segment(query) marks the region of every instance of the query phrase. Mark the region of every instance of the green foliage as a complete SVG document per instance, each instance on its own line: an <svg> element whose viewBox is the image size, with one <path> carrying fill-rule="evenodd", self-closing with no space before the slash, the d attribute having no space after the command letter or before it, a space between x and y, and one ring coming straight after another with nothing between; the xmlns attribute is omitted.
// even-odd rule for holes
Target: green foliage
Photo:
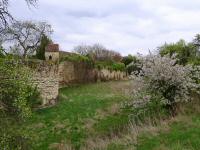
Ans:
<svg viewBox="0 0 200 150"><path fill-rule="evenodd" d="M200 46L200 34L197 34L194 39L193 42L193 43L199 50Z"/></svg>
<svg viewBox="0 0 200 150"><path fill-rule="evenodd" d="M1 117L0 120L0 133L1 131L0 138L0 147L3 149L8 150L22 150L31 149L31 144L30 140L26 135L24 132L19 131L19 124L21 123L16 122L15 119L6 117L6 118Z"/></svg>
<svg viewBox="0 0 200 150"><path fill-rule="evenodd" d="M0 62L0 71L1 69L0 76L0 90L1 94L0 101L2 105L3 109L3 111L7 114L14 115L20 118L25 118L29 116L30 116L31 112L27 99L29 97L33 94L31 90L30 91L31 84L29 84L30 82L30 71L29 69L25 67L18 61L11 59L1 59Z"/></svg>
<svg viewBox="0 0 200 150"><path fill-rule="evenodd" d="M62 58L61 58L60 62L65 61L80 62L85 62L92 63L92 62L89 58L89 57L77 54L73 53L72 53L68 55Z"/></svg>
<svg viewBox="0 0 200 150"><path fill-rule="evenodd" d="M136 56L133 56L129 54L128 56L123 57L122 62L122 63L126 64L124 65L126 66L133 62L136 62L137 60Z"/></svg>
<svg viewBox="0 0 200 150"><path fill-rule="evenodd" d="M125 69L125 64L121 63L113 63L112 66L112 70L119 71L124 71Z"/></svg>
<svg viewBox="0 0 200 150"><path fill-rule="evenodd" d="M40 44L37 48L36 51L36 58L43 60L45 60L45 50L46 46L52 42L51 39L48 39L50 38L45 35L43 35L41 39Z"/></svg>
<svg viewBox="0 0 200 150"><path fill-rule="evenodd" d="M60 61L61 62L65 61L80 62L85 62L92 65L93 67L93 64L95 68L101 69L105 68L106 69L120 71L125 71L125 67L124 63L117 62L113 61L98 61L94 62L90 56L86 56L73 53L70 53L72 54L68 54L67 56L61 58Z"/></svg>
<svg viewBox="0 0 200 150"><path fill-rule="evenodd" d="M141 69L141 63L140 63L138 58L135 56L129 54L128 56L123 57L122 62L123 63L125 64L126 68L127 71L129 75L134 72L135 73L136 72L140 73L139 72Z"/></svg>
<svg viewBox="0 0 200 150"><path fill-rule="evenodd" d="M134 61L128 65L127 64L126 69L129 75L133 73L136 75L138 75L140 73L142 66L140 62L138 61L140 60L136 60L134 63Z"/></svg>
<svg viewBox="0 0 200 150"><path fill-rule="evenodd" d="M24 122L27 118L31 117L32 112L31 108L38 97L36 90L33 89L30 80L31 71L20 61L15 59L6 57L7 58L1 58L0 61L0 130L1 133L0 138L0 147L4 149L15 149L17 150L27 146L27 139L24 135L24 134L18 131L20 124Z"/></svg>
<svg viewBox="0 0 200 150"><path fill-rule="evenodd" d="M169 55L171 56L176 55L175 57L178 59L178 63L182 65L186 65L188 63L193 63L194 60L195 65L199 59L198 53L199 53L197 48L194 43L187 43L183 40L179 40L178 42L169 44L166 43L162 46L158 48L159 52L162 55L160 56Z"/></svg>
<svg viewBox="0 0 200 150"><path fill-rule="evenodd" d="M111 61L98 61L96 62L95 63L95 67L99 69L103 69L103 68L111 70L120 71L125 71L125 64Z"/></svg>

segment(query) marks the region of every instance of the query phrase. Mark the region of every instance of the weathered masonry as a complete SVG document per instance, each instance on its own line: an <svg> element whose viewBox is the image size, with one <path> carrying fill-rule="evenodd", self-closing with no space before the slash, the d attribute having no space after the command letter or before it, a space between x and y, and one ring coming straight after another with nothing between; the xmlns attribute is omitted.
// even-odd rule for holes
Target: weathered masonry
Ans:
<svg viewBox="0 0 200 150"><path fill-rule="evenodd" d="M42 100L42 105L54 105L58 99L59 83L59 70L58 72L59 66L59 48L58 44L51 44L47 46L45 50L45 56L46 60L44 61L38 61L34 62L31 68L33 69L33 83L37 88L40 93Z"/></svg>
<svg viewBox="0 0 200 150"><path fill-rule="evenodd" d="M58 66L59 65L54 64L50 64L47 62L44 61L37 63L37 67L34 69L33 74L33 79L32 79L34 84L37 88L41 95L42 101L43 99L42 105L54 105L56 102L58 98L59 83Z"/></svg>

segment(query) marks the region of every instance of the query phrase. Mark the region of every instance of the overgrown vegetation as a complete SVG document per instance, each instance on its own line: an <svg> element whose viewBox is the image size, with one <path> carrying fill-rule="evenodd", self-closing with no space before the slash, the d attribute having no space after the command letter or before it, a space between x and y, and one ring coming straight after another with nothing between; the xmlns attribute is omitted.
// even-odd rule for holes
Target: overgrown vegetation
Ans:
<svg viewBox="0 0 200 150"><path fill-rule="evenodd" d="M123 63L110 61L98 61L95 63L95 67L99 69L105 69L119 71L125 71L125 65Z"/></svg>
<svg viewBox="0 0 200 150"><path fill-rule="evenodd" d="M125 64L121 62L121 58L122 58L120 54L116 52L107 50L103 47L99 45L96 45L92 46L78 46L74 49L78 53L70 53L64 56L61 56L60 61L61 62L65 61L80 62L85 62L89 64L93 67L99 69L105 69L119 71L126 71L126 69Z"/></svg>
<svg viewBox="0 0 200 150"><path fill-rule="evenodd" d="M51 26L45 22L19 21L14 20L8 10L9 0L1 0L0 5L0 44L5 41L9 42L12 46L9 50L9 55L1 45L0 51L0 149L6 150L47 149L106 149L110 150L135 148L140 150L151 149L193 149L198 150L200 146L199 92L200 72L200 34L196 35L192 42L181 40L175 43L164 44L158 48L158 53L140 57L130 55L122 57L120 53L106 48L98 43L91 46L85 45L81 45L74 48L76 54L72 53L60 60L61 61L83 62L88 63L99 69L105 68L110 70L125 71L133 75L134 83L137 85L133 87L131 81L102 83L92 84L60 89L60 102L54 107L42 109L32 110L39 98L39 92L31 85L31 70L19 59L21 54L25 58L36 53L36 57L44 60L45 47L52 41L48 37L52 32ZM146 127L154 127L153 132L143 132ZM26 0L27 4L34 5L37 0ZM163 123L166 123L167 130L162 127Z"/></svg>
<svg viewBox="0 0 200 150"><path fill-rule="evenodd" d="M38 92L32 87L31 82L31 71L19 60L18 60L5 56L5 58L0 58L0 133L1 131L0 140L0 147L4 149L26 149L24 148L30 145L28 142L28 137L26 137L24 132L19 132L19 127L27 118L31 117L32 112L32 108L39 96Z"/></svg>
<svg viewBox="0 0 200 150"><path fill-rule="evenodd" d="M93 64L92 63L92 62L90 58L86 56L81 55L73 53L70 54L69 54L66 56L61 58L60 61L61 62L65 61L80 62L85 62Z"/></svg>
<svg viewBox="0 0 200 150"><path fill-rule="evenodd" d="M168 55L172 57L174 55L178 60L177 62L182 65L190 64L199 65L200 63L200 54L199 50L200 46L200 36L198 33L193 40L192 42L188 43L182 39L175 43L171 43L169 44L165 43L164 45L159 47L158 49L161 56Z"/></svg>

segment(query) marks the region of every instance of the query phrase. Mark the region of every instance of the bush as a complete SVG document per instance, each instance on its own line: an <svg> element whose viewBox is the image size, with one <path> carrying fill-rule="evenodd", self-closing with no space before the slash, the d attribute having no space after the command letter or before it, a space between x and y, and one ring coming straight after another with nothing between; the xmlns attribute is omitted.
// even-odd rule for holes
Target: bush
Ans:
<svg viewBox="0 0 200 150"><path fill-rule="evenodd" d="M113 63L112 65L112 69L116 71L124 71L125 69L125 64L123 63Z"/></svg>
<svg viewBox="0 0 200 150"><path fill-rule="evenodd" d="M129 75L131 75L133 72L136 76L137 75L140 73L142 65L140 61L139 63L138 59L137 62L133 62L126 66L126 69Z"/></svg>
<svg viewBox="0 0 200 150"><path fill-rule="evenodd" d="M163 105L161 102L162 98L163 99L162 95L160 95L153 93L150 91L140 91L139 93L135 92L134 93L134 101L129 101L124 104L124 109L128 110L131 112L129 116L129 119L134 123L137 125L141 123L146 123L150 124L154 122L155 124L157 119L164 119L164 117L167 117L168 113L164 108L163 110Z"/></svg>
<svg viewBox="0 0 200 150"><path fill-rule="evenodd" d="M176 55L175 57L177 58L177 62L182 65L184 65L189 64L187 63L193 64L193 60L195 60L194 63L196 63L196 59L199 59L199 53L198 46L196 46L196 44L192 42L191 43L187 43L183 40L179 40L178 42L174 43L167 44L166 42L163 46L162 46L158 48L159 52L161 56L168 55L170 55L170 57L174 55Z"/></svg>
<svg viewBox="0 0 200 150"><path fill-rule="evenodd" d="M37 91L32 88L32 85L30 81L31 79L31 71L27 67L23 65L23 63L17 60L6 58L4 59L0 59L0 133L1 131L0 138L0 147L3 149L21 149L26 145L25 141L26 143L27 138L25 138L23 133L18 132L18 126L29 117L31 117L31 112L32 114L31 108L38 98L39 95L38 95Z"/></svg>
<svg viewBox="0 0 200 150"><path fill-rule="evenodd" d="M81 55L77 54L72 54L74 53L70 54L69 55L62 58L61 58L60 62L65 61L80 62L86 62L91 63L92 61L86 56Z"/></svg>
<svg viewBox="0 0 200 150"><path fill-rule="evenodd" d="M160 102L163 104L163 105L174 113L176 108L175 108L177 103L179 102L188 101L190 100L190 95L191 91L197 91L197 90L199 86L196 81L199 80L199 71L198 67L195 68L189 65L186 66L178 65L176 59L173 59L167 56L162 57L159 55L151 55L141 58L142 64L142 69L138 76L135 76L135 78L141 86L136 92L136 93L140 93L143 91L149 91L152 93L163 96Z"/></svg>
<svg viewBox="0 0 200 150"><path fill-rule="evenodd" d="M137 62L137 58L136 57L129 54L128 56L123 57L122 61L120 61L126 65L126 66L133 62Z"/></svg>
<svg viewBox="0 0 200 150"><path fill-rule="evenodd" d="M119 71L124 71L125 69L125 64L121 63L119 63L111 61L98 61L95 63L95 67L99 69L105 69Z"/></svg>

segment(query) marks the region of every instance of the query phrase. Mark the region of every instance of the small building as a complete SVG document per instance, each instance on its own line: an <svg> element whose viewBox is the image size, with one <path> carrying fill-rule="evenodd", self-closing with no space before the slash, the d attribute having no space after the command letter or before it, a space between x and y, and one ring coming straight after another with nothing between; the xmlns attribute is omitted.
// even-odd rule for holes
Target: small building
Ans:
<svg viewBox="0 0 200 150"><path fill-rule="evenodd" d="M45 57L46 61L51 61L55 62L59 61L59 45L57 44L49 44L45 49Z"/></svg>

